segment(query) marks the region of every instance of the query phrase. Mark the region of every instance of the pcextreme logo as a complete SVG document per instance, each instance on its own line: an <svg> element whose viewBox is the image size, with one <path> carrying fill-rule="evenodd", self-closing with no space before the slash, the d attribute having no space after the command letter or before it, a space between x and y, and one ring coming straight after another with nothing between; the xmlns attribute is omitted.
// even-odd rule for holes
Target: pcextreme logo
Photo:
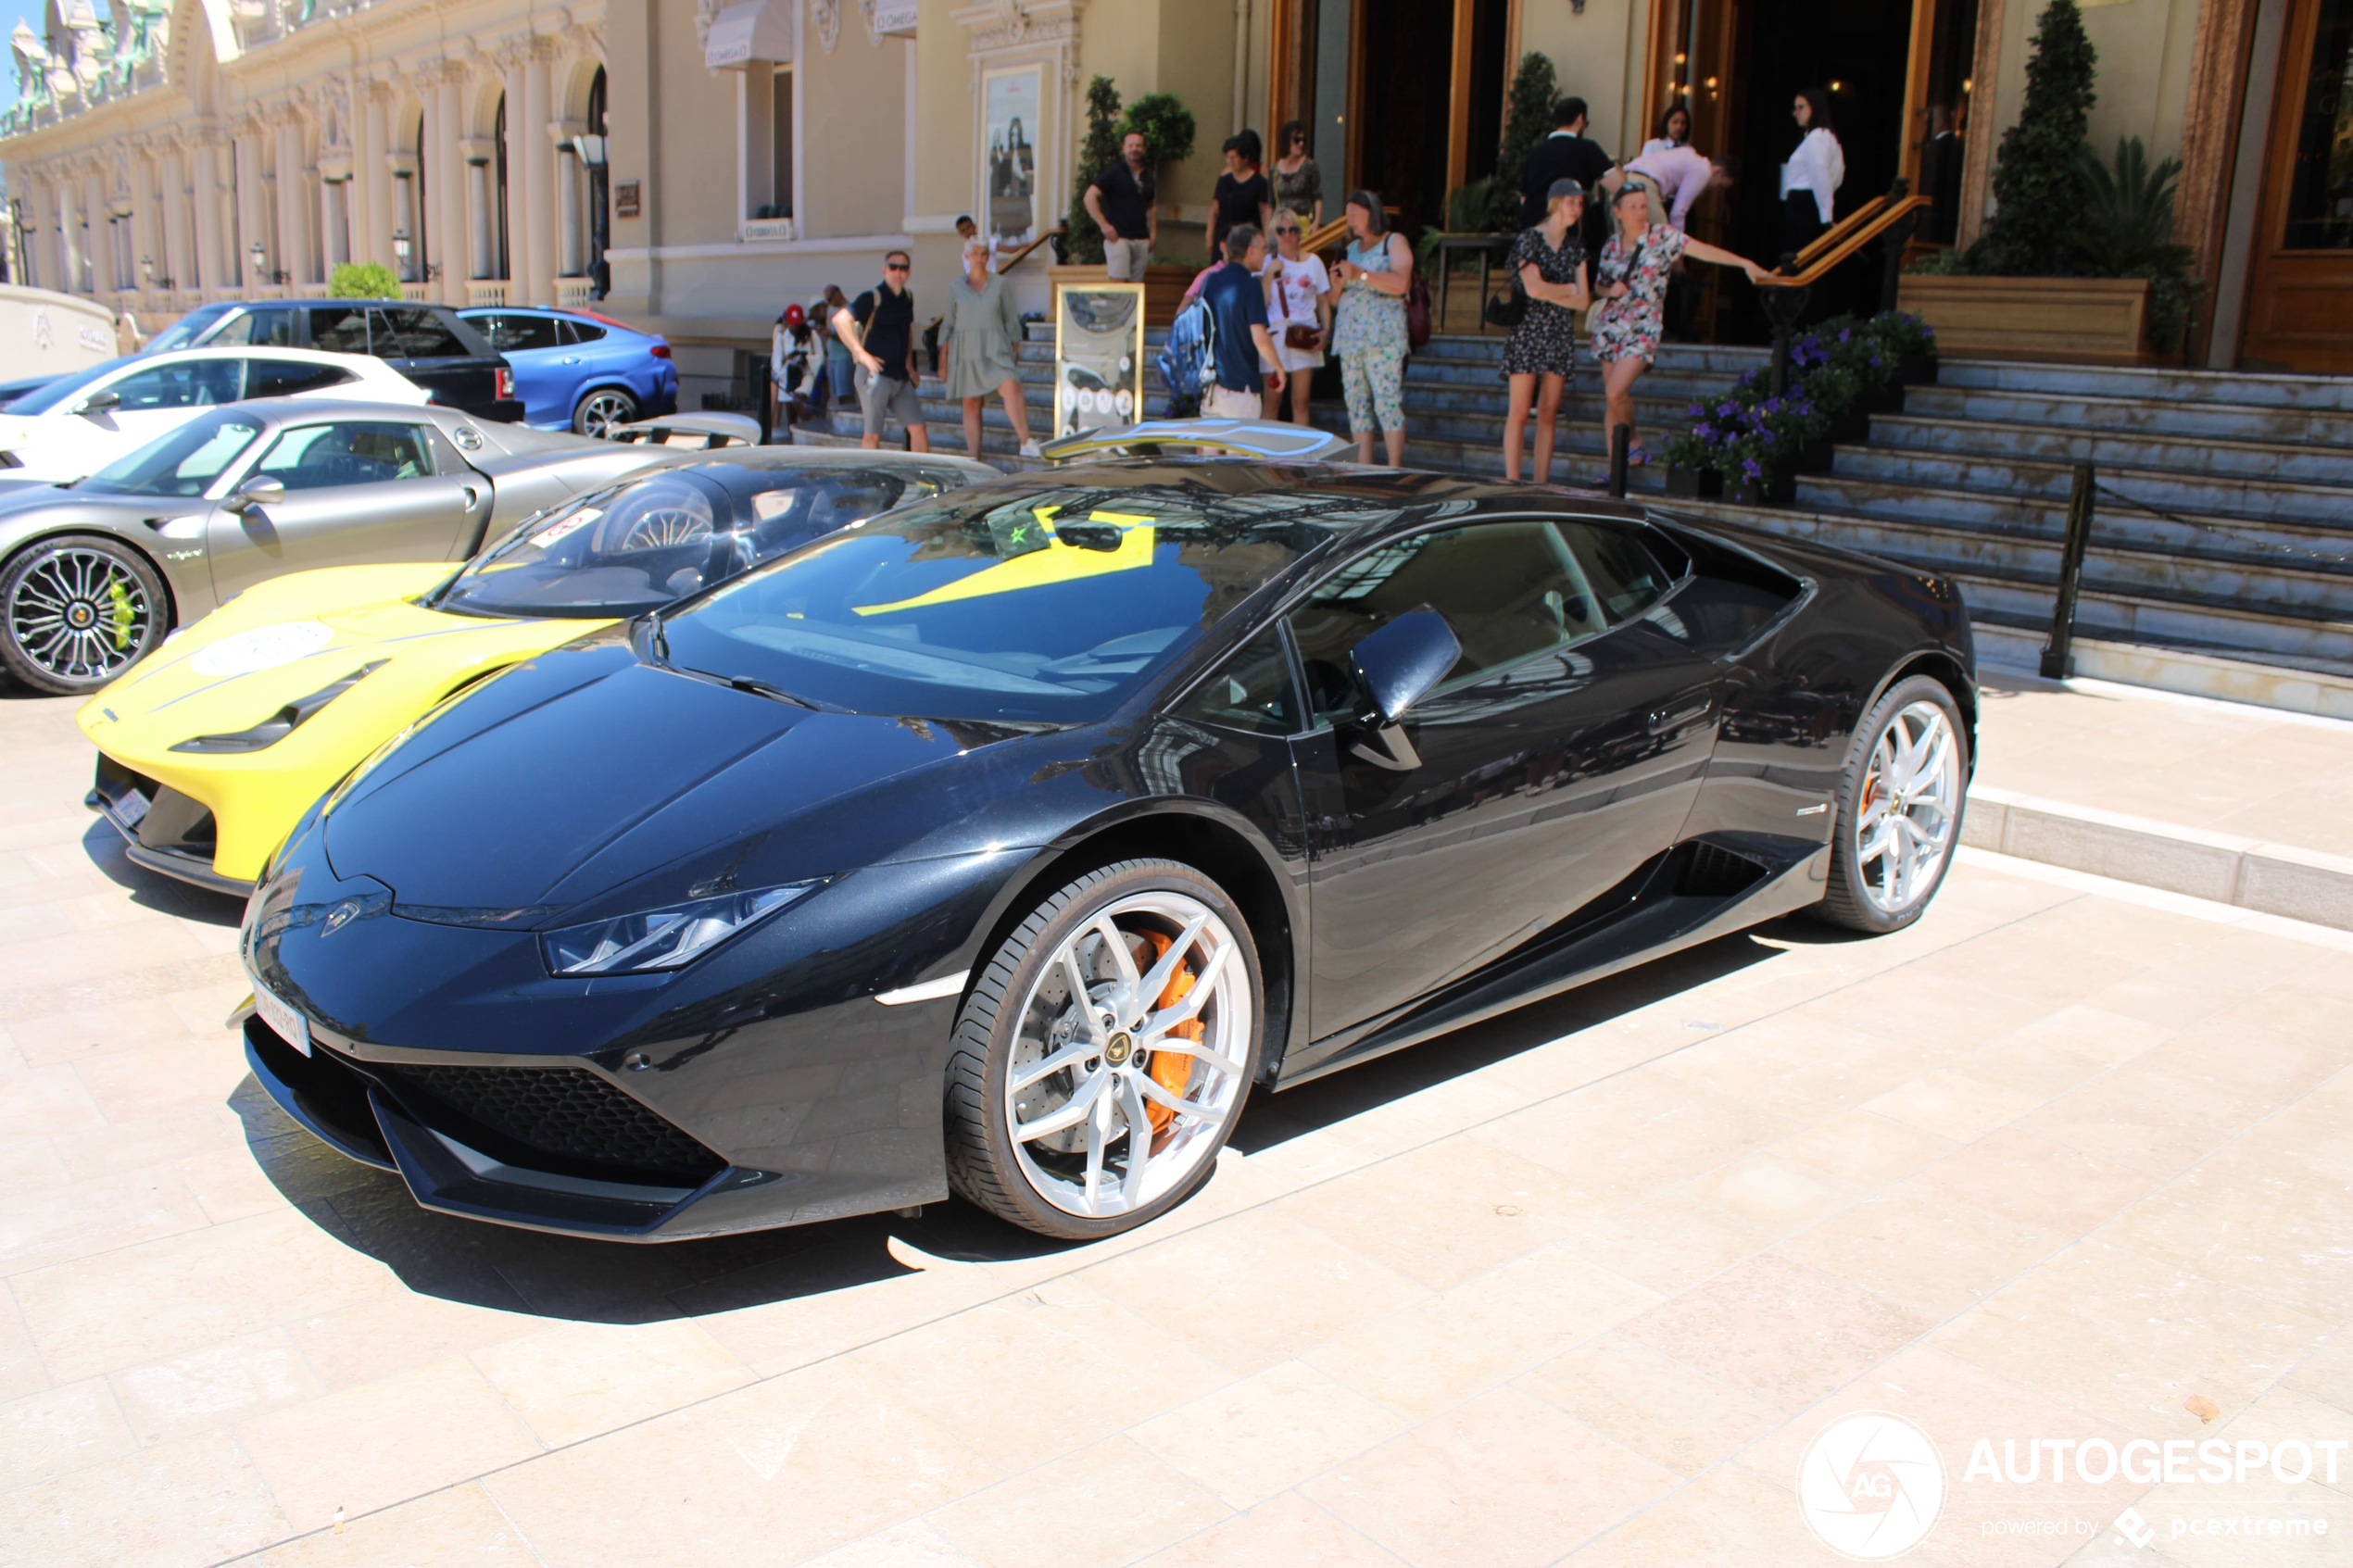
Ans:
<svg viewBox="0 0 2353 1568"><path fill-rule="evenodd" d="M1918 1425L1894 1413L1868 1411L1852 1413L1831 1424L1816 1436L1801 1458L1795 1485L1800 1507L1809 1529L1829 1549L1856 1562L1877 1562L1897 1558L1915 1548L1934 1527L1944 1505L1946 1486L1944 1463L1935 1445Z"/></svg>

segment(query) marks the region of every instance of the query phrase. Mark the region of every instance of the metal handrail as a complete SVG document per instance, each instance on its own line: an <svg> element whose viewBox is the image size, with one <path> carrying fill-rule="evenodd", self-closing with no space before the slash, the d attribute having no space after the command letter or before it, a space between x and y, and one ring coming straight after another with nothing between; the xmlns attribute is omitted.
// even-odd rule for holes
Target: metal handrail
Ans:
<svg viewBox="0 0 2353 1568"><path fill-rule="evenodd" d="M1803 262L1809 255L1813 257L1801 271L1787 275L1778 270L1757 280L1758 287L1806 287L1820 281L1833 269L1858 252L1862 245L1888 232L1920 209L1933 206L1930 197L1912 195L1894 199L1879 197L1809 246L1795 258ZM1818 248L1840 230L1846 231L1826 253Z"/></svg>
<svg viewBox="0 0 2353 1568"><path fill-rule="evenodd" d="M1063 226L1057 225L1044 231L1035 238L1016 250L999 257L996 270L1001 274L1009 271L1039 247L1065 232Z"/></svg>
<svg viewBox="0 0 2353 1568"><path fill-rule="evenodd" d="M1793 262L1785 258L1783 265L1800 268L1810 266L1817 257L1831 247L1841 243L1853 229L1869 220L1886 206L1891 197L1883 194L1870 199L1860 207L1831 225L1794 255Z"/></svg>

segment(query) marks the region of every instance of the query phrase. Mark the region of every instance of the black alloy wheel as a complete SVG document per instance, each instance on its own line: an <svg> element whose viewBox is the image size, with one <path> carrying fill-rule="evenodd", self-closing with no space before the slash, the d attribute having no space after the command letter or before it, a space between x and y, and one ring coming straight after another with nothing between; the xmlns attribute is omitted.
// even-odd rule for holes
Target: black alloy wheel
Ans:
<svg viewBox="0 0 2353 1568"><path fill-rule="evenodd" d="M606 439L614 427L633 422L639 418L639 405L633 395L622 389L607 387L594 390L584 395L577 404L573 418L572 428L577 433L598 439Z"/></svg>

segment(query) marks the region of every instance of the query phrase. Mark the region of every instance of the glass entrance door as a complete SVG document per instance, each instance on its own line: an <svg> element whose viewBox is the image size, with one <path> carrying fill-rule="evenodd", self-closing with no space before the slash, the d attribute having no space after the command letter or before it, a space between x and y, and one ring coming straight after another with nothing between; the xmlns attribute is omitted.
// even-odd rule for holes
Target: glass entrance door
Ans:
<svg viewBox="0 0 2353 1568"><path fill-rule="evenodd" d="M2241 355L2243 366L2322 373L2353 373L2353 0L2293 0L2267 157L2265 191L2250 280Z"/></svg>

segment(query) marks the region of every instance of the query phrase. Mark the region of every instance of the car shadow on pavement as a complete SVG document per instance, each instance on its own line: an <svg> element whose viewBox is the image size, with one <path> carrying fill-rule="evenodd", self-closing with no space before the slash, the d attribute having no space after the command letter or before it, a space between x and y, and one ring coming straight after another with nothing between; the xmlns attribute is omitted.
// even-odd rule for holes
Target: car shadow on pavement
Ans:
<svg viewBox="0 0 2353 1568"><path fill-rule="evenodd" d="M208 890L145 868L130 860L122 836L104 819L94 819L81 840L92 866L116 884L128 890L132 903L141 908L210 925L234 928L240 923L245 902L233 895Z"/></svg>
<svg viewBox="0 0 2353 1568"><path fill-rule="evenodd" d="M1772 958L1778 949L1764 938L1809 946L1842 935L1814 922L1790 919L1711 941L1355 1066L1349 1067L1282 1093L1255 1093L1230 1142L1238 1151L1251 1155L1638 1010Z"/></svg>
<svg viewBox="0 0 2353 1568"><path fill-rule="evenodd" d="M249 1075L230 1098L257 1164L288 1201L329 1235L386 1265L411 1291L452 1301L554 1319L639 1323L720 1312L829 1293L913 1273L931 1262L995 1262L1053 1255L1085 1247L1034 1236L956 1198L925 1206L918 1215L869 1215L726 1237L639 1245L542 1234L435 1213L418 1207L399 1177L345 1159L301 1129ZM1778 944L1835 941L1839 935L1809 922L1786 921L1710 943L1278 1095L1256 1093L1231 1140L1247 1156L1770 959Z"/></svg>

